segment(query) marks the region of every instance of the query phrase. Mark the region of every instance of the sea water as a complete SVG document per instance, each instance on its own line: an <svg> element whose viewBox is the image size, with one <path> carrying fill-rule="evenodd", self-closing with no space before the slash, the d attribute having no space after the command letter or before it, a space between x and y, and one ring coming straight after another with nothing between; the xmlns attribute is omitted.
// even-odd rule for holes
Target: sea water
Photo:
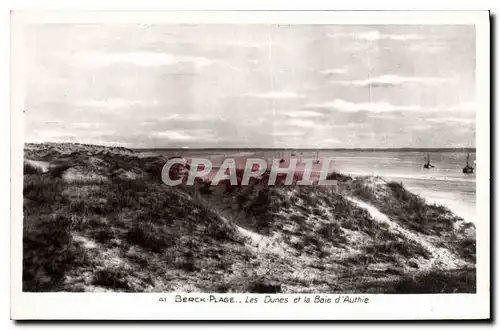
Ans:
<svg viewBox="0 0 500 330"><path fill-rule="evenodd" d="M342 173L354 175L377 175L387 180L401 182L410 191L423 197L429 202L444 205L467 221L476 222L476 173L464 174L462 170L466 162L466 157L465 153L449 152L438 152L430 153L431 164L436 167L427 170L423 166L425 162L425 153L419 152L400 152L386 151L382 152L350 151L343 152L326 152L326 156L333 159L335 169ZM475 153L471 153L469 161L471 165L475 159Z"/></svg>
<svg viewBox="0 0 500 330"><path fill-rule="evenodd" d="M376 151L339 151L297 152L293 156L290 151L261 150L253 152L248 150L240 152L234 151L186 151L181 152L184 157L206 157L212 160L213 168L217 169L225 158L235 158L238 167L243 168L247 158L262 158L270 163L273 158L283 158L287 161L282 165L286 167L290 157L295 157L299 160L309 158L330 159L330 170L353 176L379 176L386 180L400 182L410 191L421 196L431 203L436 203L447 207L456 214L471 222L476 222L476 173L466 174L461 172L466 162L466 154L461 152L430 152L430 161L434 168L426 169L423 166L425 162L426 152ZM475 161L475 153L470 153L470 165ZM314 174L318 174L319 170L316 166Z"/></svg>

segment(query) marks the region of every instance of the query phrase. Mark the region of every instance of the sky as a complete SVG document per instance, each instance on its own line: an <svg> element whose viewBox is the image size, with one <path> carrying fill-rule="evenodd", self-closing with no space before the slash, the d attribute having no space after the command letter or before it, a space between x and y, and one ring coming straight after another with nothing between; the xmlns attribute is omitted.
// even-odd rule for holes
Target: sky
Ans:
<svg viewBox="0 0 500 330"><path fill-rule="evenodd" d="M29 26L25 31L23 56L25 104L25 142L74 142L142 148L225 148L392 148L475 147L475 26L429 25L181 25L102 24L95 25L46 24Z"/></svg>

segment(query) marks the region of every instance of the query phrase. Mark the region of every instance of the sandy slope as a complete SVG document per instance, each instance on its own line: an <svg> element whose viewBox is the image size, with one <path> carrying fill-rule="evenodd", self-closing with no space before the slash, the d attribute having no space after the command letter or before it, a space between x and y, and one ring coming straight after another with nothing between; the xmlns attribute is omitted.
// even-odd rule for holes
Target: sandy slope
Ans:
<svg viewBox="0 0 500 330"><path fill-rule="evenodd" d="M438 247L431 243L428 238L424 235L407 230L397 223L391 220L387 215L382 213L374 206L357 199L348 196L349 200L355 203L362 208L368 211L372 218L376 221L385 223L389 225L390 230L401 234L408 240L416 242L428 250L433 256L428 260L421 258L419 260L419 268L423 270L437 267L445 269L453 269L467 266L468 263L463 260L459 259L447 249Z"/></svg>
<svg viewBox="0 0 500 330"><path fill-rule="evenodd" d="M460 222L450 211L417 201L418 215L408 205L408 196L398 197L400 193L408 193L402 188L395 193L387 182L376 178L357 180L345 177L344 190L339 192L313 187L255 186L208 190L195 187L169 187L161 183L158 170L165 162L166 157L139 157L128 149L65 144L28 145L24 179L23 286L27 291L61 291L248 292L373 292L398 291L393 284L419 273L475 266L468 255L458 255L462 245L451 237L448 224ZM452 275L442 272L436 285L434 273L430 282L418 288L411 286L404 292L442 292L443 281L456 286L445 290L474 291L474 283L457 284L450 279ZM384 201L384 197L408 214L410 223L395 219L379 211L385 206L379 202L378 209L368 201ZM431 234L424 234L420 227L433 225ZM470 239L469 254L475 253L475 239ZM420 222L422 213L430 217ZM462 234L457 224L456 234ZM467 229L474 238L472 227Z"/></svg>
<svg viewBox="0 0 500 330"><path fill-rule="evenodd" d="M50 166L50 162L46 161L40 161L28 159L25 159L24 161L28 166L32 166L33 168L38 170L42 173L45 173L49 171Z"/></svg>

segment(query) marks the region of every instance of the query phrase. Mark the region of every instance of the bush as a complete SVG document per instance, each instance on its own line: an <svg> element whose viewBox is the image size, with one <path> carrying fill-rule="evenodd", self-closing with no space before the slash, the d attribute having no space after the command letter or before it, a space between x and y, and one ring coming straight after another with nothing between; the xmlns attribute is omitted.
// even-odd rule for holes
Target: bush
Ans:
<svg viewBox="0 0 500 330"><path fill-rule="evenodd" d="M358 180L354 180L350 186L349 189L351 193L355 196L360 198L362 200L369 202L376 200L375 191L370 187L364 184L362 181Z"/></svg>
<svg viewBox="0 0 500 330"><path fill-rule="evenodd" d="M50 171L50 175L55 178L61 178L65 171L71 167L69 164L61 164L57 166L52 168Z"/></svg>
<svg viewBox="0 0 500 330"><path fill-rule="evenodd" d="M249 204L244 206L244 208L248 213L252 217L255 219L255 226L257 231L263 234L269 234L274 225L274 212L277 212L278 208L277 202L278 201L269 188L265 188L258 191L257 197L253 200L251 200Z"/></svg>
<svg viewBox="0 0 500 330"><path fill-rule="evenodd" d="M159 253L175 245L176 243L176 237L172 234L165 230L161 230L161 227L148 223L144 222L137 222L127 233L126 238L129 243L133 245L137 245L145 248L155 253Z"/></svg>
<svg viewBox="0 0 500 330"><path fill-rule="evenodd" d="M452 248L459 256L468 261L475 264L476 262L476 240L473 238L465 238L463 239L458 239L456 243L452 247ZM454 243L456 242L451 242Z"/></svg>
<svg viewBox="0 0 500 330"><path fill-rule="evenodd" d="M336 180L342 182L350 181L353 180L351 176L350 176L335 172L332 172L328 174L326 178L328 180Z"/></svg>
<svg viewBox="0 0 500 330"><path fill-rule="evenodd" d="M277 293L281 293L282 289L280 284L273 284L262 278L259 278L252 280L248 285L245 291L245 292L252 293L268 293L272 294Z"/></svg>
<svg viewBox="0 0 500 330"><path fill-rule="evenodd" d="M338 247L347 243L348 241L343 231L338 223L334 223L330 222L322 225L317 232L318 235L333 245Z"/></svg>
<svg viewBox="0 0 500 330"><path fill-rule="evenodd" d="M208 224L205 233L213 239L220 242L229 241L235 241L236 239L236 234L234 230L230 227L229 226L222 223L217 223L213 222Z"/></svg>
<svg viewBox="0 0 500 330"><path fill-rule="evenodd" d="M61 179L56 179L41 175L36 176L28 176L23 188L23 196L28 199L35 203L40 205L44 204L48 204L51 206L56 206L57 204L66 201L62 193L66 185Z"/></svg>
<svg viewBox="0 0 500 330"><path fill-rule="evenodd" d="M77 266L85 265L90 263L82 249L73 241L69 232L73 226L72 220L63 216L51 217L45 217L41 218L35 223L31 223L25 226L23 232L23 291L33 292L34 291L53 291L61 286L66 271L70 270Z"/></svg>
<svg viewBox="0 0 500 330"><path fill-rule="evenodd" d="M424 293L476 293L476 270L472 268L448 271L433 271L420 275L414 276L408 275L390 285L386 290L390 293L407 294Z"/></svg>
<svg viewBox="0 0 500 330"><path fill-rule="evenodd" d="M106 287L107 288L117 290L129 290L130 288L129 284L126 279L127 279L127 273L123 270L108 268L96 271L93 276L92 284L98 286Z"/></svg>
<svg viewBox="0 0 500 330"><path fill-rule="evenodd" d="M410 258L419 255L427 259L431 259L432 255L429 251L417 243L410 241L404 241L392 241L365 246L365 252L376 256L391 255L396 255L398 254L406 258Z"/></svg>

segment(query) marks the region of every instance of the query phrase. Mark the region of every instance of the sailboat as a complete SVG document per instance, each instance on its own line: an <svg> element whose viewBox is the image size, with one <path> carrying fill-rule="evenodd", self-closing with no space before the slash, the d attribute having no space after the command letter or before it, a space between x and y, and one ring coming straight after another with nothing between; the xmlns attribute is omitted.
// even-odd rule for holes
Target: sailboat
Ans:
<svg viewBox="0 0 500 330"><path fill-rule="evenodd" d="M315 164L319 164L320 162L319 155L319 151L317 151L316 154L315 160L312 162Z"/></svg>
<svg viewBox="0 0 500 330"><path fill-rule="evenodd" d="M428 152L426 155L426 162L423 167L426 169L434 168L434 165L430 164L430 157Z"/></svg>
<svg viewBox="0 0 500 330"><path fill-rule="evenodd" d="M278 156L281 157L280 160L280 164L285 162L284 155L284 150L282 153L278 152Z"/></svg>
<svg viewBox="0 0 500 330"><path fill-rule="evenodd" d="M465 174L469 174L474 172L474 169L469 163L470 154L468 152L467 154L466 161L466 165L463 169L463 173Z"/></svg>

